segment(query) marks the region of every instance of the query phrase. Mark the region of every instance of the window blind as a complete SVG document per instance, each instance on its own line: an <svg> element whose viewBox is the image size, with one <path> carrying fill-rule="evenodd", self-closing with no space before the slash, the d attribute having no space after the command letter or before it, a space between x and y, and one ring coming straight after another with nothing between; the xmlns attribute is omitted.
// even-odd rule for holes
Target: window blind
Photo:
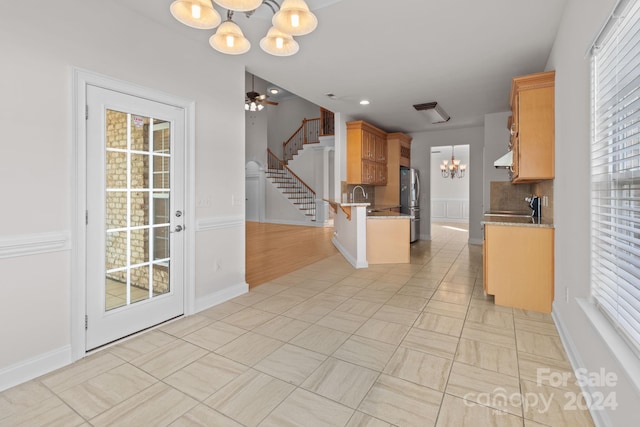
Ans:
<svg viewBox="0 0 640 427"><path fill-rule="evenodd" d="M622 1L598 38L592 52L592 93L593 115L592 119L591 184L592 199L591 214L591 287L594 300L639 355L640 353L640 66L640 0Z"/></svg>

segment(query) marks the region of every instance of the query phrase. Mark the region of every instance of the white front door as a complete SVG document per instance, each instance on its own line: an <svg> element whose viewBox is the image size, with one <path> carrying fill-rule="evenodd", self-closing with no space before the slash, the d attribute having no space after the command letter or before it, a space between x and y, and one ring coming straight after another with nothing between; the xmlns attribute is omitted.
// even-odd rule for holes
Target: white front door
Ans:
<svg viewBox="0 0 640 427"><path fill-rule="evenodd" d="M86 350L90 350L180 315L184 313L184 238L185 172L184 109L90 85L87 88L87 214L86 305L87 319Z"/></svg>

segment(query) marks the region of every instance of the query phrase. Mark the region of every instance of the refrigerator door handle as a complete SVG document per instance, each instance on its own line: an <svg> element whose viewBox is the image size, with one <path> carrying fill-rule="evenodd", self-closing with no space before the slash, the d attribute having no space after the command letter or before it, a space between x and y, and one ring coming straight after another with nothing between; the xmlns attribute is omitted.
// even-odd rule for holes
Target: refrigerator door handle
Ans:
<svg viewBox="0 0 640 427"><path fill-rule="evenodd" d="M416 196L416 201L419 206L420 192L420 182L418 174L416 170L415 176Z"/></svg>

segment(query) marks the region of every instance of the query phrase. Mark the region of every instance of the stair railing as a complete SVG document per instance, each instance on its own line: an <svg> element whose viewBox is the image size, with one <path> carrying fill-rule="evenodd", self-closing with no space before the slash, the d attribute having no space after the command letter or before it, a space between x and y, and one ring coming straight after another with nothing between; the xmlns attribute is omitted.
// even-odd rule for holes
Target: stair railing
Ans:
<svg viewBox="0 0 640 427"><path fill-rule="evenodd" d="M334 113L332 111L325 109L321 107L321 118L320 116L321 124L321 130L320 136L331 136L335 135Z"/></svg>
<svg viewBox="0 0 640 427"><path fill-rule="evenodd" d="M320 118L315 118L313 119L303 119L300 126L287 141L283 142L283 159L285 163L292 159L295 154L303 148L304 144L315 143L319 142L320 130Z"/></svg>
<svg viewBox="0 0 640 427"><path fill-rule="evenodd" d="M268 170L277 170L279 174L282 174L284 179L289 187L285 193L290 193L289 199L300 209L305 211L307 216L311 216L314 221L316 217L316 207L315 203L316 193L301 179L280 159L269 149L267 149L267 160Z"/></svg>

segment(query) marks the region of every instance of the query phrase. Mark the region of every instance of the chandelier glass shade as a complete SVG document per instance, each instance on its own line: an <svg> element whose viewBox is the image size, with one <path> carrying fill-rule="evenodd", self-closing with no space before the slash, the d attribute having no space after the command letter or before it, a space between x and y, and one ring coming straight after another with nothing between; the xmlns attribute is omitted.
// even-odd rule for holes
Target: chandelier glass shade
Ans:
<svg viewBox="0 0 640 427"><path fill-rule="evenodd" d="M170 7L171 14L180 22L190 27L198 29L212 29L218 26L221 22L221 18L218 12L214 9L210 0L177 0L172 3Z"/></svg>
<svg viewBox="0 0 640 427"><path fill-rule="evenodd" d="M262 0L215 0L216 3L222 7L231 10L242 12L252 11L258 8L262 4Z"/></svg>
<svg viewBox="0 0 640 427"><path fill-rule="evenodd" d="M210 37L209 44L217 51L227 54L236 55L246 53L250 48L251 44L248 39L245 38L239 26L229 19L219 26L215 34Z"/></svg>
<svg viewBox="0 0 640 427"><path fill-rule="evenodd" d="M444 160L440 166L442 178L452 178L450 179L459 178L464 178L467 166L466 164L461 164L460 160L455 158L454 153L454 148L452 145L452 152L451 161Z"/></svg>
<svg viewBox="0 0 640 427"><path fill-rule="evenodd" d="M265 37L261 39L260 46L264 51L275 56L289 56L295 54L299 49L299 44L294 40L292 36L281 31L275 27L271 27Z"/></svg>
<svg viewBox="0 0 640 427"><path fill-rule="evenodd" d="M242 54L250 50L251 44L244 35L240 27L232 20L234 12L244 12L248 18L263 4L268 6L274 14L272 21L273 26L260 42L260 47L266 52L275 56L289 56L299 52L299 45L292 37L308 34L316 28L318 23L316 16L312 13L304 0L282 0L282 6L275 0L213 0L219 6L227 9L227 20L223 22L219 14L213 6L212 0L176 0L170 5L170 11L176 20L190 27L200 29L211 29L218 27L216 33L210 37L209 44L218 51L226 54L235 55Z"/></svg>
<svg viewBox="0 0 640 427"><path fill-rule="evenodd" d="M274 14L272 21L273 25L280 30L293 36L299 36L311 33L317 26L318 21L315 15L311 13L307 5L304 0L284 0L278 12Z"/></svg>

